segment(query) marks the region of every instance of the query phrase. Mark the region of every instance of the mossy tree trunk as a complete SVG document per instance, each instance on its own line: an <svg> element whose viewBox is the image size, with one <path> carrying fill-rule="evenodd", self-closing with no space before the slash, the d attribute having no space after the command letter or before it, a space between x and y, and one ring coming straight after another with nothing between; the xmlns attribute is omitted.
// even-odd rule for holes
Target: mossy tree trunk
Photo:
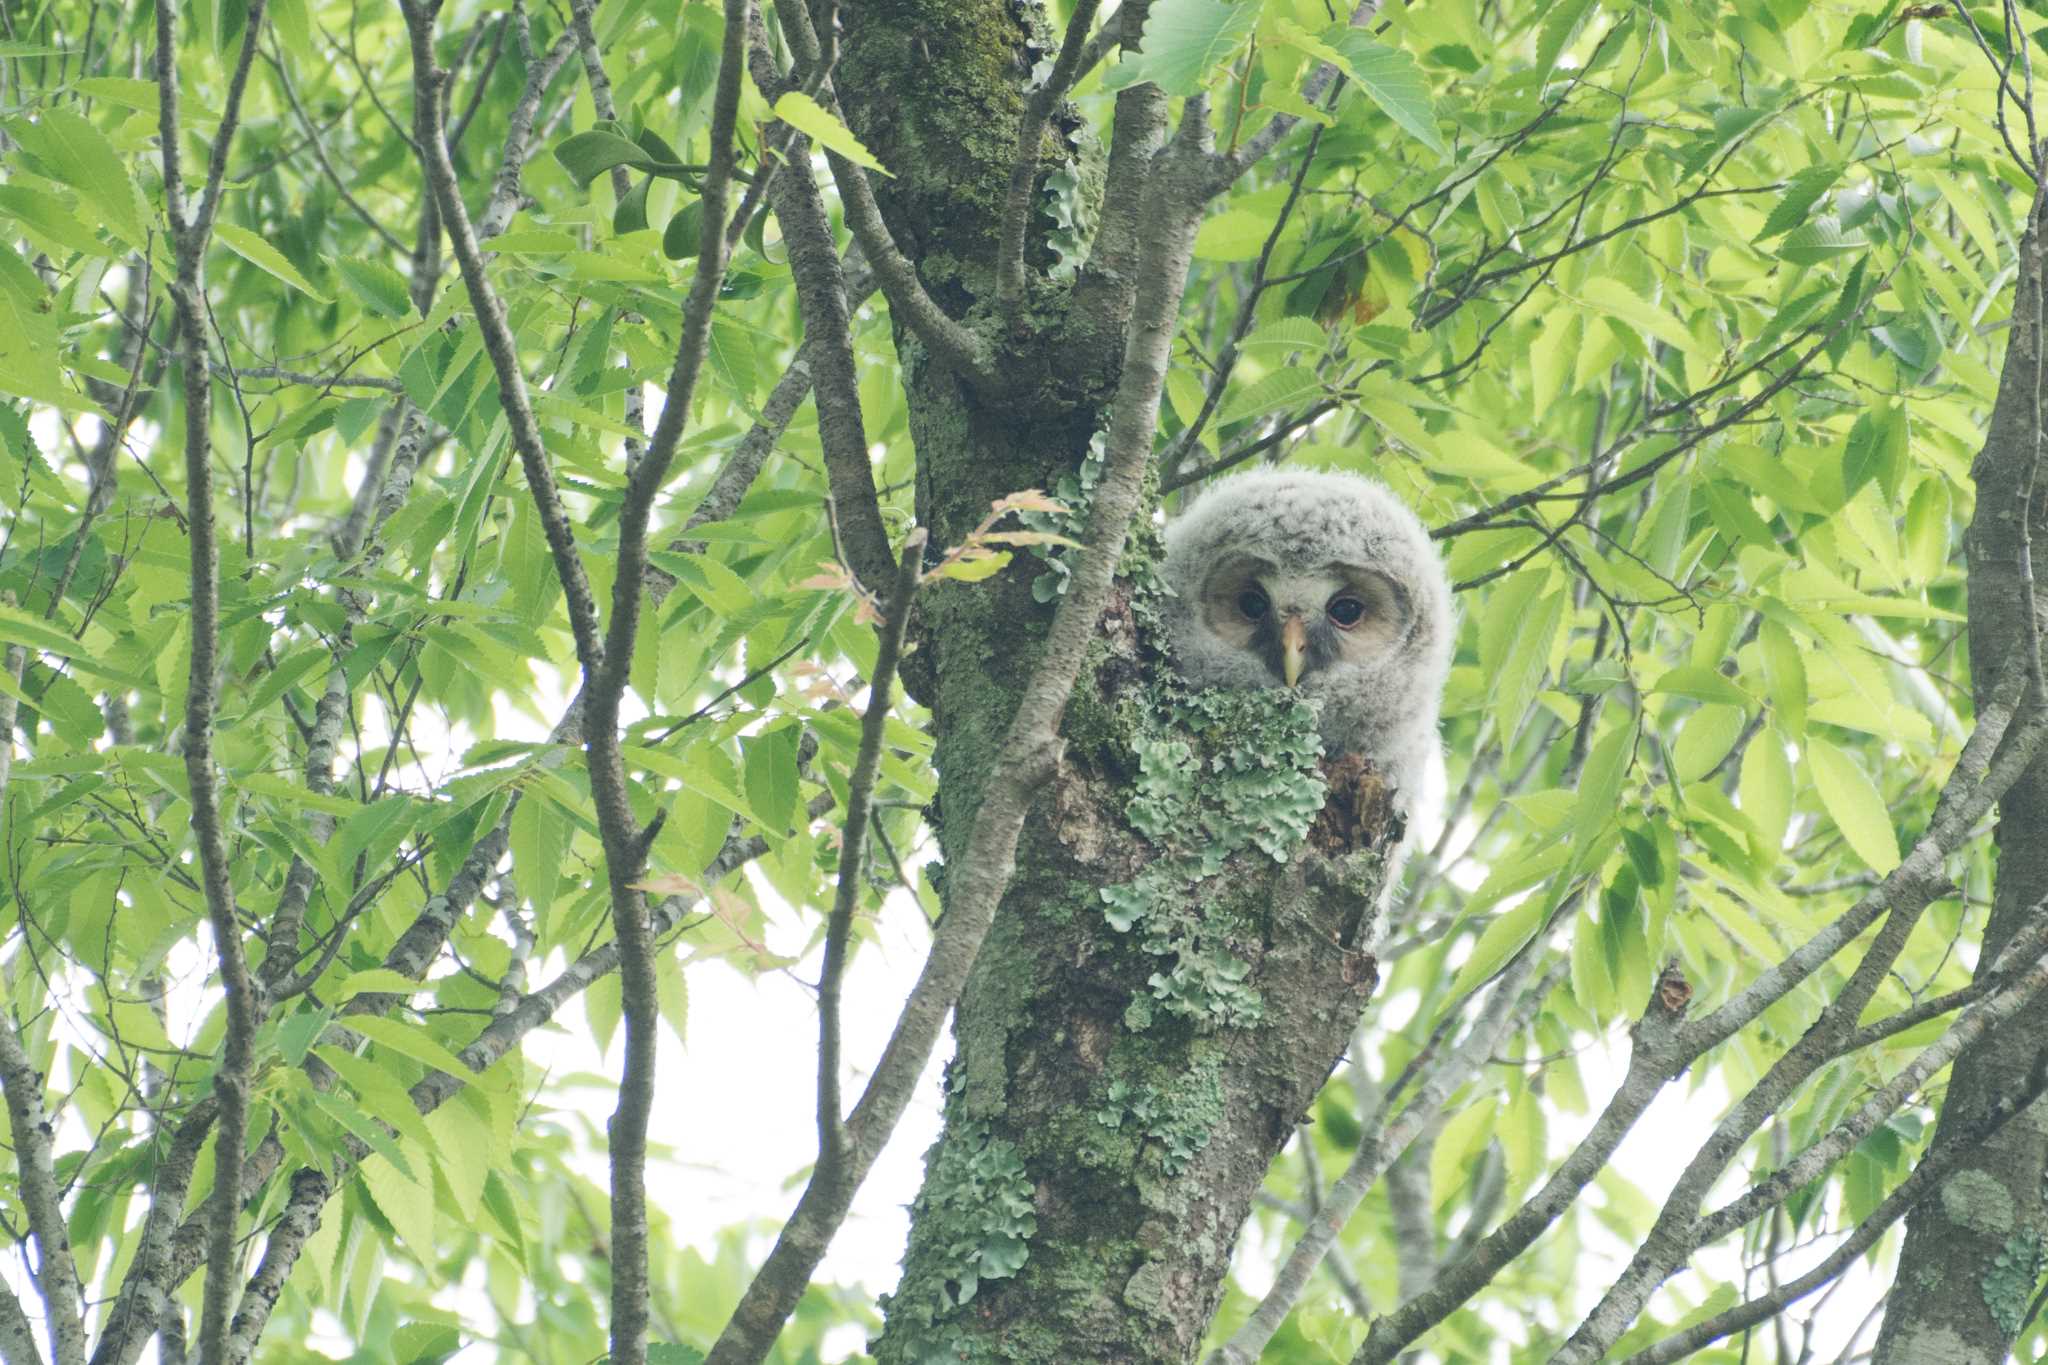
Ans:
<svg viewBox="0 0 2048 1365"><path fill-rule="evenodd" d="M930 1154L899 1291L889 1299L880 1360L1185 1361L1197 1350L1218 1298L1233 1243L1267 1168L1340 1056L1377 977L1362 944L1381 883L1392 824L1382 784L1360 765L1320 766L1309 711L1287 697L1185 696L1170 681L1153 637L1152 537L1141 530L1125 560L1122 585L1066 718L1067 754L1025 829L1014 880L958 1008L943 1135ZM992 339L1004 385L977 391L898 327L898 345L918 462L919 515L937 547L959 542L999 496L1026 488L1086 488L1086 462L1104 424L1139 283L1129 268L1146 231L1192 231L1197 195L1183 224L1143 222L1119 177L1147 164L1164 141L1166 99L1147 86L1120 95L1103 214L1089 268L1060 284L1029 260L1027 298L1012 320L994 324L996 237L1030 71L1056 44L1035 8L998 1L889 0L846 9L836 86L853 129L896 175L876 186L891 231L942 308ZM922 599L922 662L911 677L936 716L941 847L957 859L983 793L1010 778L993 759L1050 618L1039 563L1023 558L984 584L938 584ZM1041 161L1094 175L1052 119ZM1126 1L1129 34L1146 8Z"/></svg>

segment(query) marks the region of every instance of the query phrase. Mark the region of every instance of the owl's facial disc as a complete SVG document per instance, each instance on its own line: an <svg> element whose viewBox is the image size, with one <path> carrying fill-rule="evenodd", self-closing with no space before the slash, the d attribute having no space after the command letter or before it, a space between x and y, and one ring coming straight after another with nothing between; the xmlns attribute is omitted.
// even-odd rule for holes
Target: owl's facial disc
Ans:
<svg viewBox="0 0 2048 1365"><path fill-rule="evenodd" d="M1335 563L1304 571L1259 558L1240 556L1222 560L1207 578L1200 600L1201 615L1211 631L1229 644L1256 655L1279 684L1292 688L1337 663L1363 664L1384 653L1405 635L1410 620L1406 596L1392 579L1376 569Z"/></svg>

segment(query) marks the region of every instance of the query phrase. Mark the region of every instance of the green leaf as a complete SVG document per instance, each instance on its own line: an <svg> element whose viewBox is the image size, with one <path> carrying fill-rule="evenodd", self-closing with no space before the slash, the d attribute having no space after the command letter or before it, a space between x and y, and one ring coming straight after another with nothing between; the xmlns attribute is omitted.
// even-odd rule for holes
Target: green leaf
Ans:
<svg viewBox="0 0 2048 1365"><path fill-rule="evenodd" d="M658 161L650 157L643 147L628 137L601 128L596 128L568 137L555 148L556 159L581 186L587 187L591 180L618 165L626 165L645 171L677 177L688 174L687 169L679 164Z"/></svg>
<svg viewBox="0 0 2048 1365"><path fill-rule="evenodd" d="M359 1014L348 1019L348 1027L378 1045L463 1081L473 1081L478 1077L455 1056L418 1026L394 1019Z"/></svg>
<svg viewBox="0 0 2048 1365"><path fill-rule="evenodd" d="M371 1200L411 1253L422 1264L433 1264L436 1252L434 1237L436 1204L431 1174L423 1181L416 1181L394 1167L385 1157L373 1156L358 1167L358 1176Z"/></svg>
<svg viewBox="0 0 2048 1365"><path fill-rule="evenodd" d="M1914 582L1928 583L1940 576L1948 561L1951 508L1951 499L1945 479L1937 475L1923 480L1911 497L1905 520L1905 554Z"/></svg>
<svg viewBox="0 0 2048 1365"><path fill-rule="evenodd" d="M334 264L344 284L372 314L386 318L402 318L411 310L412 301L407 281L395 270L379 262L362 257L345 256L335 259Z"/></svg>
<svg viewBox="0 0 2048 1365"><path fill-rule="evenodd" d="M1894 496L1907 458L1907 429L1903 411L1896 405L1888 404L1881 408L1862 412L1853 425L1844 449L1842 464L1844 493L1852 498L1864 483L1877 478L1889 501Z"/></svg>
<svg viewBox="0 0 2048 1365"><path fill-rule="evenodd" d="M1548 670L1553 644L1564 617L1565 593L1550 586L1547 573L1539 570L1523 570L1498 584L1485 609L1486 631L1482 632L1481 668L1490 689L1489 705L1503 742L1510 742L1532 713L1532 704Z"/></svg>
<svg viewBox="0 0 2048 1365"><path fill-rule="evenodd" d="M1778 621L1766 620L1760 628L1760 640L1764 661L1766 684L1775 717L1795 739L1805 734L1808 687L1803 656L1789 630Z"/></svg>
<svg viewBox="0 0 2048 1365"><path fill-rule="evenodd" d="M885 175L890 174L848 128L834 115L801 91L790 91L778 98L772 108L776 116L810 138L822 147L858 165Z"/></svg>
<svg viewBox="0 0 2048 1365"><path fill-rule="evenodd" d="M15 608L0 604L0 644L18 644L70 659L81 670L126 681L127 675L102 664L67 634Z"/></svg>
<svg viewBox="0 0 2048 1365"><path fill-rule="evenodd" d="M0 212L60 246L92 256L105 257L119 254L118 249L100 241L91 228L53 195L19 185L0 185Z"/></svg>
<svg viewBox="0 0 2048 1365"><path fill-rule="evenodd" d="M1149 81L1171 96L1195 94L1211 71L1234 53L1250 35L1258 20L1260 7L1258 0L1156 0L1147 15L1140 52L1128 52L1106 75L1102 88L1113 91Z"/></svg>
<svg viewBox="0 0 2048 1365"><path fill-rule="evenodd" d="M780 729L743 740L743 782L749 803L761 815L771 833L779 835L787 831L795 814L798 796L798 758L799 732L796 726L786 725Z"/></svg>
<svg viewBox="0 0 2048 1365"><path fill-rule="evenodd" d="M1492 1141L1499 1112L1499 1100L1496 1094L1486 1094L1444 1123L1432 1148L1430 1158L1430 1187L1438 1201L1447 1200L1466 1186L1479 1166L1479 1156Z"/></svg>
<svg viewBox="0 0 2048 1365"><path fill-rule="evenodd" d="M1412 58L1404 51L1384 45L1364 30L1346 28L1325 34L1325 39L1348 59L1351 76L1371 100L1401 128L1441 157L1449 153L1437 127L1434 102Z"/></svg>
<svg viewBox="0 0 2048 1365"><path fill-rule="evenodd" d="M99 129L68 107L47 107L35 122L17 118L7 124L19 144L35 158L51 176L75 188L100 211L105 226L128 245L139 250L147 244L146 217L141 196L114 146Z"/></svg>
<svg viewBox="0 0 2048 1365"><path fill-rule="evenodd" d="M1783 195L1773 208L1754 240L1759 243L1769 238L1792 230L1805 222L1812 207L1839 177L1843 168L1840 164L1823 164L1810 167L1792 176Z"/></svg>
<svg viewBox="0 0 2048 1365"><path fill-rule="evenodd" d="M1806 747L1808 766L1823 805L1853 850L1874 871L1883 876L1895 868L1900 861L1895 834L1886 806L1877 789L1853 758L1817 736L1809 736Z"/></svg>
<svg viewBox="0 0 2048 1365"><path fill-rule="evenodd" d="M1780 258L1794 265L1811 265L1848 253L1869 251L1870 243L1860 232L1843 230L1837 220L1830 215L1814 219L1791 231L1779 248Z"/></svg>
<svg viewBox="0 0 2048 1365"><path fill-rule="evenodd" d="M1320 351L1328 344L1328 335L1322 326L1307 318L1289 317L1259 327L1244 338L1239 349L1247 352L1264 350L1283 351L1309 350Z"/></svg>
<svg viewBox="0 0 2048 1365"><path fill-rule="evenodd" d="M217 223L214 235L235 253L292 287L323 303L333 301L309 282L286 257L262 237L255 233L231 224Z"/></svg>
<svg viewBox="0 0 2048 1365"><path fill-rule="evenodd" d="M703 211L701 199L692 199L671 216L663 234L662 249L667 259L678 260L694 258L699 254L701 246Z"/></svg>
<svg viewBox="0 0 2048 1365"><path fill-rule="evenodd" d="M1625 323L1644 335L1664 342L1683 354L1696 349L1696 343L1690 332L1671 314L1645 301L1619 280L1605 276L1596 276L1586 282L1583 294L1584 301L1593 307Z"/></svg>
<svg viewBox="0 0 2048 1365"><path fill-rule="evenodd" d="M1255 417L1301 405L1320 392L1321 384L1314 370L1306 366L1291 366L1273 372L1235 391L1222 406L1215 419L1220 427Z"/></svg>
<svg viewBox="0 0 2048 1365"><path fill-rule="evenodd" d="M615 207L612 224L613 234L620 235L643 230L649 226L647 214L647 198L653 180L649 177L632 186Z"/></svg>
<svg viewBox="0 0 2048 1365"><path fill-rule="evenodd" d="M1453 999L1462 997L1489 979L1536 934L1543 924L1547 906L1545 898L1539 895L1530 895L1514 908L1500 914L1480 936L1470 956L1459 970L1449 993Z"/></svg>
<svg viewBox="0 0 2048 1365"><path fill-rule="evenodd" d="M1574 870L1582 870L1590 864L1591 850L1597 845L1597 839L1619 808L1619 801L1634 755L1638 731L1636 719L1631 717L1628 723L1614 727L1593 746L1581 768L1573 817ZM1570 878L1559 878L1560 886Z"/></svg>
<svg viewBox="0 0 2048 1365"><path fill-rule="evenodd" d="M1729 753L1744 727L1745 714L1740 705L1709 704L1701 707L1687 717L1672 748L1672 761L1677 776L1684 782L1694 782L1706 777Z"/></svg>
<svg viewBox="0 0 2048 1365"><path fill-rule="evenodd" d="M529 788L513 811L510 829L510 845L519 886L545 925L559 895L568 854L570 831L568 817L537 789Z"/></svg>
<svg viewBox="0 0 2048 1365"><path fill-rule="evenodd" d="M1740 773L1738 791L1742 810L1757 827L1768 850L1774 855L1783 847L1792 809L1793 775L1784 737L1774 728L1768 728L1753 739L1744 752Z"/></svg>
<svg viewBox="0 0 2048 1365"><path fill-rule="evenodd" d="M366 992L410 996L423 989L422 984L401 972L386 968L372 968L350 973L338 982L322 987L322 998L337 1004Z"/></svg>
<svg viewBox="0 0 2048 1365"><path fill-rule="evenodd" d="M1752 707L1755 701L1744 690L1716 669L1695 665L1682 665L1666 672L1650 690L1690 697L1705 702L1720 703L1741 708Z"/></svg>
<svg viewBox="0 0 2048 1365"><path fill-rule="evenodd" d="M1193 249L1196 259L1222 261L1240 261L1256 259L1274 227L1274 215L1245 209L1230 209L1208 216L1198 230Z"/></svg>

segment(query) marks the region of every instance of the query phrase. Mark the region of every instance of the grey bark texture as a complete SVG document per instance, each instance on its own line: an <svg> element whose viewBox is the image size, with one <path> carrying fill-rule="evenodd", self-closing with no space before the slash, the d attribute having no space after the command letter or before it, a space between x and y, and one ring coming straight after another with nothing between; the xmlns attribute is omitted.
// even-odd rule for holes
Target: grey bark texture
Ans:
<svg viewBox="0 0 2048 1365"><path fill-rule="evenodd" d="M1967 1153L1912 1214L1874 1359L1881 1365L2004 1360L2023 1323L2043 1266L2048 1217L2043 1180L2048 1150L2048 1102L2037 1102ZM2022 244L2009 347L1985 444L1974 464L1976 509L1965 539L1968 567L1968 631L1974 692L1980 710L2006 667L2025 663L2047 625L2032 585L2031 542L2048 534L2048 483L2038 478L2043 442L2043 296L2048 250L2042 236L2043 202L2037 197ZM2006 793L1999 808L1994 902L1981 945L1980 971L2026 924L2048 895L2048 756L2038 756ZM1969 1141L2001 1096L2018 1093L2048 1060L2048 1008L2021 1012L1957 1057L1933 1145Z"/></svg>

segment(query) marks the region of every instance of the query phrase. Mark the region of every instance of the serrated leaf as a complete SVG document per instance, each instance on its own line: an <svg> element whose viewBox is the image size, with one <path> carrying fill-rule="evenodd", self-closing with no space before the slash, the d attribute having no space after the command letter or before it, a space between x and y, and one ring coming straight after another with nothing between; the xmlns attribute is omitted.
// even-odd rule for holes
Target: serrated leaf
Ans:
<svg viewBox="0 0 2048 1365"><path fill-rule="evenodd" d="M395 318L405 316L411 307L412 301L406 279L395 270L371 259L345 256L337 259L334 264L344 284L370 312L380 317Z"/></svg>
<svg viewBox="0 0 2048 1365"><path fill-rule="evenodd" d="M348 1019L348 1027L380 1046L463 1081L474 1081L478 1077L452 1053L418 1026L394 1019L359 1014Z"/></svg>
<svg viewBox="0 0 2048 1365"><path fill-rule="evenodd" d="M133 248L142 249L147 243L146 217L141 197L113 143L85 118L67 107L47 107L36 121L16 118L7 125L17 141L54 177L75 188L103 214L105 226Z"/></svg>
<svg viewBox="0 0 2048 1365"><path fill-rule="evenodd" d="M1237 389L1224 403L1215 420L1220 427L1294 406L1320 391L1320 383L1312 368L1291 366L1270 373L1250 384Z"/></svg>
<svg viewBox="0 0 2048 1365"><path fill-rule="evenodd" d="M1763 655L1766 683L1774 716L1794 738L1804 736L1808 696L1807 676L1801 651L1786 627L1775 620L1766 620L1761 626L1759 640Z"/></svg>
<svg viewBox="0 0 2048 1365"><path fill-rule="evenodd" d="M59 245L91 256L104 257L119 254L119 249L100 241L89 226L53 195L19 185L0 185L0 212Z"/></svg>
<svg viewBox="0 0 2048 1365"><path fill-rule="evenodd" d="M1767 729L1752 740L1744 752L1739 778L1738 792L1743 813L1755 824L1767 849L1774 854L1781 850L1789 826L1793 788L1793 772L1786 753L1785 740L1775 729Z"/></svg>
<svg viewBox="0 0 2048 1365"><path fill-rule="evenodd" d="M1685 696L1710 703L1720 703L1742 708L1753 706L1754 700L1736 684L1716 669L1697 665L1681 665L1666 672L1650 690Z"/></svg>
<svg viewBox="0 0 2048 1365"><path fill-rule="evenodd" d="M1760 242L1796 228L1805 222L1812 208L1839 177L1843 168L1840 164L1823 164L1810 167L1791 177L1784 193L1775 205L1754 240Z"/></svg>
<svg viewBox="0 0 2048 1365"><path fill-rule="evenodd" d="M1874 783L1849 755L1817 736L1809 736L1806 748L1807 764L1824 807L1850 846L1871 869L1881 875L1891 872L1900 862L1894 830L1886 806Z"/></svg>
<svg viewBox="0 0 2048 1365"><path fill-rule="evenodd" d="M1884 490L1888 501L1895 496L1898 482L1907 460L1907 428L1903 410L1894 404L1860 414L1853 426L1846 443L1842 462L1842 478L1845 495L1853 497L1863 485L1875 478Z"/></svg>
<svg viewBox="0 0 2048 1365"><path fill-rule="evenodd" d="M1868 251L1870 244L1860 231L1844 231L1833 216L1821 216L1791 231L1785 238L1778 251L1780 258L1794 265L1812 265L1843 254Z"/></svg>
<svg viewBox="0 0 2048 1365"><path fill-rule="evenodd" d="M422 1182L410 1179L381 1156L373 1156L358 1167L358 1174L368 1195L414 1257L422 1264L433 1265L436 1249L434 1241L435 1200L431 1175Z"/></svg>
<svg viewBox="0 0 2048 1365"><path fill-rule="evenodd" d="M0 604L0 644L18 644L70 659L77 668L100 675L125 680L127 676L101 663L85 650L81 643L44 622L15 608Z"/></svg>
<svg viewBox="0 0 2048 1365"><path fill-rule="evenodd" d="M309 282L286 257L258 234L231 224L217 222L214 235L223 245L261 269L294 288L323 303L333 301Z"/></svg>
<svg viewBox="0 0 2048 1365"><path fill-rule="evenodd" d="M1581 296L1587 304L1623 322L1648 337L1663 341L1681 352L1696 350L1696 341L1677 318L1644 300L1620 281L1608 276L1596 276L1587 281Z"/></svg>
<svg viewBox="0 0 2048 1365"><path fill-rule="evenodd" d="M1258 21L1260 6L1256 3L1228 3L1223 0L1157 0L1148 11L1140 51L1125 53L1121 62L1110 70L1103 82L1103 89L1112 91L1149 81L1171 96L1187 96L1200 89L1207 75L1243 45Z"/></svg>
<svg viewBox="0 0 2048 1365"><path fill-rule="evenodd" d="M1433 100L1412 58L1404 51L1383 44L1362 29L1343 29L1341 36L1325 35L1350 63L1350 74L1371 100L1400 127L1440 157L1449 153L1437 126Z"/></svg>
<svg viewBox="0 0 2048 1365"><path fill-rule="evenodd" d="M778 98L772 108L776 116L810 138L822 147L861 166L887 176L889 172L838 118L801 91L790 91Z"/></svg>
<svg viewBox="0 0 2048 1365"><path fill-rule="evenodd" d="M1534 936L1543 923L1546 906L1543 896L1531 895L1514 908L1500 914L1483 932L1454 980L1450 993L1453 998L1462 997L1489 979Z"/></svg>
<svg viewBox="0 0 2048 1365"><path fill-rule="evenodd" d="M1275 350L1285 351L1302 350L1322 350L1327 343L1327 334L1322 326L1307 318L1289 317L1261 326L1246 336L1239 346L1242 351Z"/></svg>
<svg viewBox="0 0 2048 1365"><path fill-rule="evenodd" d="M1945 479L1937 475L1923 480L1910 500L1905 520L1905 550L1909 571L1916 583L1927 583L1938 577L1947 565L1951 512L1951 499Z"/></svg>
<svg viewBox="0 0 2048 1365"><path fill-rule="evenodd" d="M409 996L423 989L422 984L401 972L387 968L371 968L350 973L337 982L322 987L322 998L337 1004L367 992Z"/></svg>
<svg viewBox="0 0 2048 1365"><path fill-rule="evenodd" d="M1198 230L1193 249L1196 259L1220 261L1242 261L1256 258L1273 229L1274 215L1246 209L1229 209L1205 218Z"/></svg>
<svg viewBox="0 0 2048 1365"><path fill-rule="evenodd" d="M1587 852L1619 808L1619 799L1633 758L1637 736L1637 723L1633 717L1628 723L1614 728L1593 746L1581 768L1573 817L1574 866L1583 869L1587 862Z"/></svg>

